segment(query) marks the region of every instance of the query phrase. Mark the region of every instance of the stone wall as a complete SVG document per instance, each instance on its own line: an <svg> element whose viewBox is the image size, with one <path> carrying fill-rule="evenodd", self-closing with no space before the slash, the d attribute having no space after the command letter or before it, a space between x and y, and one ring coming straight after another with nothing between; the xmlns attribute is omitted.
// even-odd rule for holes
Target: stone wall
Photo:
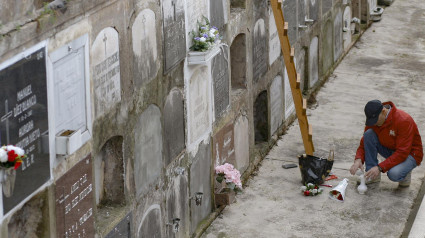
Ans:
<svg viewBox="0 0 425 238"><path fill-rule="evenodd" d="M1 119L0 144L20 144L29 155L20 168L2 184L2 198L0 202L0 237L156 237L191 237L215 208L213 167L227 162L235 165L246 179L265 153L294 118L294 106L272 11L267 1L243 0L58 0L52 1L22 0L1 2L0 7L0 86L5 89L0 102ZM351 24L351 16L369 20L363 15L364 1L338 1L283 0L284 17L289 23L288 35L295 52L296 69L301 76L302 89L307 96L321 85L352 44L350 35L361 27ZM197 29L197 21L203 22L203 15L217 25L223 37L215 55L203 62L195 61L189 55L192 39L191 32ZM196 199L202 193L202 201Z"/></svg>

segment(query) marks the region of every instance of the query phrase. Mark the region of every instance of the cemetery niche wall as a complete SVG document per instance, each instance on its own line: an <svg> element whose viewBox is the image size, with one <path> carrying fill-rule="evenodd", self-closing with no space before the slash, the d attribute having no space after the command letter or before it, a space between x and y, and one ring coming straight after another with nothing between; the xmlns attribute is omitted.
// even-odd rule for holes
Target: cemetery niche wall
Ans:
<svg viewBox="0 0 425 238"><path fill-rule="evenodd" d="M47 95L46 60L46 54L45 41L29 49L0 65L0 84L2 88L2 93L0 94L1 134L1 145L13 144L24 149L28 157L24 159L22 165L16 170L16 174L11 178L10 182L2 186L2 213L0 217L10 211L34 192L38 189L50 179L49 149L48 142L48 118Z"/></svg>

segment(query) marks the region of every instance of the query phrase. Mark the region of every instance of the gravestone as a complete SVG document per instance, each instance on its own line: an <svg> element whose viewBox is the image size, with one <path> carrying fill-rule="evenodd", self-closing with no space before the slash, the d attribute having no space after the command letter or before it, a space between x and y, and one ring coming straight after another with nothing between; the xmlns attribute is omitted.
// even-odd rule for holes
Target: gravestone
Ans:
<svg viewBox="0 0 425 238"><path fill-rule="evenodd" d="M186 13L187 19L191 19L187 22L187 26L186 28L188 31L190 37L189 38L189 45L192 45L192 40L193 36L189 33L193 30L197 33L199 28L198 23L204 24L204 16L207 17L208 15L208 5L207 0L186 0Z"/></svg>
<svg viewBox="0 0 425 238"><path fill-rule="evenodd" d="M311 41L310 43L309 50L309 86L310 88L313 87L318 80L319 79L318 72L318 37L314 37Z"/></svg>
<svg viewBox="0 0 425 238"><path fill-rule="evenodd" d="M277 60L281 53L280 39L279 38L275 20L274 17L272 9L270 7L269 12L269 65L271 65Z"/></svg>
<svg viewBox="0 0 425 238"><path fill-rule="evenodd" d="M348 6L346 6L344 11L343 18L343 44L344 50L348 50L351 43L351 38L352 34L351 29L351 8Z"/></svg>
<svg viewBox="0 0 425 238"><path fill-rule="evenodd" d="M301 92L303 92L305 85L305 72L306 62L305 64L306 59L307 55L306 57L307 52L306 48L302 47L303 48L297 49L295 51L296 55L295 57L296 61L295 63L296 71L300 76L300 88Z"/></svg>
<svg viewBox="0 0 425 238"><path fill-rule="evenodd" d="M191 223L191 227L190 231L191 235L195 230L199 223L210 214L212 208L211 193L211 145L207 144L201 143L195 157L192 158L192 164L190 168L190 190L189 196L194 196L194 194L198 192L202 192L203 194L202 202L200 206L197 206L194 199L190 199Z"/></svg>
<svg viewBox="0 0 425 238"><path fill-rule="evenodd" d="M326 73L332 65L334 61L333 60L333 26L330 20L328 20L325 25L324 29L324 33L322 37L322 45L323 49L322 56L323 68L323 72Z"/></svg>
<svg viewBox="0 0 425 238"><path fill-rule="evenodd" d="M213 0L215 1L210 1L210 25L218 28L221 35L225 34L225 25L227 22L227 1L223 0Z"/></svg>
<svg viewBox="0 0 425 238"><path fill-rule="evenodd" d="M132 47L135 58L134 59L134 75L133 77L135 86L138 88L143 84L150 82L154 78L156 77L159 67L157 62L158 54L157 56L156 22L155 13L149 9L145 9L139 13L134 22L132 26Z"/></svg>
<svg viewBox="0 0 425 238"><path fill-rule="evenodd" d="M291 46L292 44L293 46L297 39L298 24L297 21L297 1L289 0L283 2L283 13L285 21L286 22L288 22L288 36Z"/></svg>
<svg viewBox="0 0 425 238"><path fill-rule="evenodd" d="M233 124L228 124L225 126L213 136L213 158L215 162L214 165L217 166L221 165L225 163L229 163L235 165L236 163L235 159L234 138L234 131Z"/></svg>
<svg viewBox="0 0 425 238"><path fill-rule="evenodd" d="M342 29L342 14L341 9L338 9L338 12L334 20L334 62L336 62L339 58L341 55L343 50Z"/></svg>
<svg viewBox="0 0 425 238"><path fill-rule="evenodd" d="M280 75L276 76L272 83L270 87L270 116L271 114L270 123L270 135L273 135L276 131L282 124L283 118L283 91L282 78Z"/></svg>
<svg viewBox="0 0 425 238"><path fill-rule="evenodd" d="M240 115L235 122L234 131L234 138L235 158L236 162L235 166L241 173L242 174L246 169L249 165L249 125L247 117Z"/></svg>
<svg viewBox="0 0 425 238"><path fill-rule="evenodd" d="M164 71L167 72L185 58L186 54L186 40L185 25L184 4L184 0L162 0L163 18L163 23L164 45Z"/></svg>
<svg viewBox="0 0 425 238"><path fill-rule="evenodd" d="M332 9L333 1L334 0L323 0L322 5L322 15L326 14L328 11Z"/></svg>
<svg viewBox="0 0 425 238"><path fill-rule="evenodd" d="M254 82L258 82L259 79L266 73L267 69L267 53L266 49L267 45L266 32L264 21L263 19L259 19L256 23L254 28L253 39L253 61L252 65L253 71L253 76Z"/></svg>
<svg viewBox="0 0 425 238"><path fill-rule="evenodd" d="M185 129L183 97L179 89L175 88L172 89L167 97L164 108L164 136L165 134L164 143L164 148L165 166L168 166L173 159L180 154L185 147Z"/></svg>
<svg viewBox="0 0 425 238"><path fill-rule="evenodd" d="M167 219L168 223L172 224L173 219L180 218L179 225L179 232L174 232L173 227L174 226L168 225L166 230L167 232L167 237L186 237L189 230L189 214L188 207L189 203L188 192L188 180L186 176L182 175L177 175L176 177L172 178L170 187L167 192L166 198L167 212Z"/></svg>
<svg viewBox="0 0 425 238"><path fill-rule="evenodd" d="M103 115L116 105L121 99L120 75L119 46L119 39L118 32L114 29L110 27L107 27L100 32L93 43L91 49L92 76L94 92L94 99L95 119Z"/></svg>
<svg viewBox="0 0 425 238"><path fill-rule="evenodd" d="M309 5L309 19L316 21L318 20L319 9L320 5L320 1L318 0L307 0Z"/></svg>
<svg viewBox="0 0 425 238"><path fill-rule="evenodd" d="M88 155L87 157L79 162L56 181L55 193L56 203L56 221L57 237L94 237L95 233L94 226L93 187L92 180L92 162L91 155Z"/></svg>
<svg viewBox="0 0 425 238"><path fill-rule="evenodd" d="M198 144L203 135L209 131L210 127L211 118L210 107L211 103L210 100L209 75L207 71L209 69L206 67L201 67L196 70L189 80L188 92L187 101L188 99L187 105L188 119L187 126L188 124L189 145Z"/></svg>
<svg viewBox="0 0 425 238"><path fill-rule="evenodd" d="M230 85L229 62L229 50L227 46L223 45L221 47L220 53L215 56L212 61L212 73L214 96L214 104L215 118L217 119L221 117L226 111L229 107L230 103Z"/></svg>
<svg viewBox="0 0 425 238"><path fill-rule="evenodd" d="M118 224L118 225L113 228L105 237L106 238L131 238L132 236L132 228L131 224L132 216L132 212L131 212L125 216Z"/></svg>
<svg viewBox="0 0 425 238"><path fill-rule="evenodd" d="M268 100L267 91L262 91L258 96L255 101L254 106L254 121L255 139L255 143L259 143L268 141L269 137L268 110Z"/></svg>
<svg viewBox="0 0 425 238"><path fill-rule="evenodd" d="M150 206L143 216L141 223L138 230L138 237L143 238L141 237L146 237L159 238L163 237L162 234L161 213L160 206L156 204L151 206Z"/></svg>
<svg viewBox="0 0 425 238"><path fill-rule="evenodd" d="M298 3L298 9L297 14L298 20L298 24L303 25L307 25L305 21L306 16L307 16L305 0L299 0ZM305 30L301 30L300 33L301 34L305 32Z"/></svg>
<svg viewBox="0 0 425 238"><path fill-rule="evenodd" d="M256 22L259 19L265 19L266 17L267 10L268 6L268 2L267 1L263 1L259 0L261 1L253 1L253 4L254 18Z"/></svg>
<svg viewBox="0 0 425 238"><path fill-rule="evenodd" d="M285 106L285 119L288 119L295 110L295 105L293 99L292 92L290 84L289 79L286 68L285 67L284 84L284 88L285 96L284 100Z"/></svg>
<svg viewBox="0 0 425 238"><path fill-rule="evenodd" d="M48 142L48 116L46 72L46 50L44 45L37 45L7 61L0 65L0 85L2 89L0 96L0 145L4 145L13 144L24 149L27 156L23 161L22 165L16 170L16 174L10 182L2 186L3 215L7 213L39 188L50 179L50 170Z"/></svg>
<svg viewBox="0 0 425 238"><path fill-rule="evenodd" d="M237 89L246 88L246 70L247 66L246 57L246 34L240 34L235 37L230 48L231 66L231 85L232 89Z"/></svg>
<svg viewBox="0 0 425 238"><path fill-rule="evenodd" d="M162 162L162 139L161 116L159 108L154 105L150 105L141 115L135 128L135 140L134 153L135 157L134 161L135 181L137 196L139 196L148 191L150 185L154 183L161 174Z"/></svg>

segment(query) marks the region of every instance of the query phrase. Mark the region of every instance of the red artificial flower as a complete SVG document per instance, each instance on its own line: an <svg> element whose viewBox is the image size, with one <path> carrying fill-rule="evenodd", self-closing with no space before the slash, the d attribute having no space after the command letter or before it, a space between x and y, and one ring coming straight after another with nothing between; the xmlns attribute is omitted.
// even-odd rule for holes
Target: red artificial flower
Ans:
<svg viewBox="0 0 425 238"><path fill-rule="evenodd" d="M332 194L335 195L339 194L338 193L338 191L334 190L332 190Z"/></svg>
<svg viewBox="0 0 425 238"><path fill-rule="evenodd" d="M20 166L22 162L16 162L14 167L14 171L15 170L20 167Z"/></svg>
<svg viewBox="0 0 425 238"><path fill-rule="evenodd" d="M19 156L14 152L16 151L12 150L8 152L8 161L11 162L15 161L15 159Z"/></svg>
<svg viewBox="0 0 425 238"><path fill-rule="evenodd" d="M307 189L304 193L305 196L309 196L310 195L310 191L308 190Z"/></svg>
<svg viewBox="0 0 425 238"><path fill-rule="evenodd" d="M339 193L338 200L341 200L342 202L343 198L341 193L340 195Z"/></svg>

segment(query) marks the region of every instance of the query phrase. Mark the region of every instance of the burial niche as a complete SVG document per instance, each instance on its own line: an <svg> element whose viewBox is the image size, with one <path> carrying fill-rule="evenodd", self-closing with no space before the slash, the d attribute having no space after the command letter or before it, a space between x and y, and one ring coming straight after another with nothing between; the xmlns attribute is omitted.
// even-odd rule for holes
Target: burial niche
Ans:
<svg viewBox="0 0 425 238"><path fill-rule="evenodd" d="M245 9L246 7L246 0L230 0L230 7L233 8L241 8Z"/></svg>
<svg viewBox="0 0 425 238"><path fill-rule="evenodd" d="M255 142L256 144L260 143L265 142L267 141L269 136L268 129L268 104L267 91L265 90L260 93L255 102L254 107L254 120L255 138Z"/></svg>
<svg viewBox="0 0 425 238"><path fill-rule="evenodd" d="M230 48L231 62L231 84L232 90L242 89L246 89L246 34L238 34L235 38Z"/></svg>
<svg viewBox="0 0 425 238"><path fill-rule="evenodd" d="M109 205L122 205L125 203L124 190L124 180L123 147L123 136L115 136L108 140L103 146L100 152L95 159L96 199L96 204L102 206Z"/></svg>

